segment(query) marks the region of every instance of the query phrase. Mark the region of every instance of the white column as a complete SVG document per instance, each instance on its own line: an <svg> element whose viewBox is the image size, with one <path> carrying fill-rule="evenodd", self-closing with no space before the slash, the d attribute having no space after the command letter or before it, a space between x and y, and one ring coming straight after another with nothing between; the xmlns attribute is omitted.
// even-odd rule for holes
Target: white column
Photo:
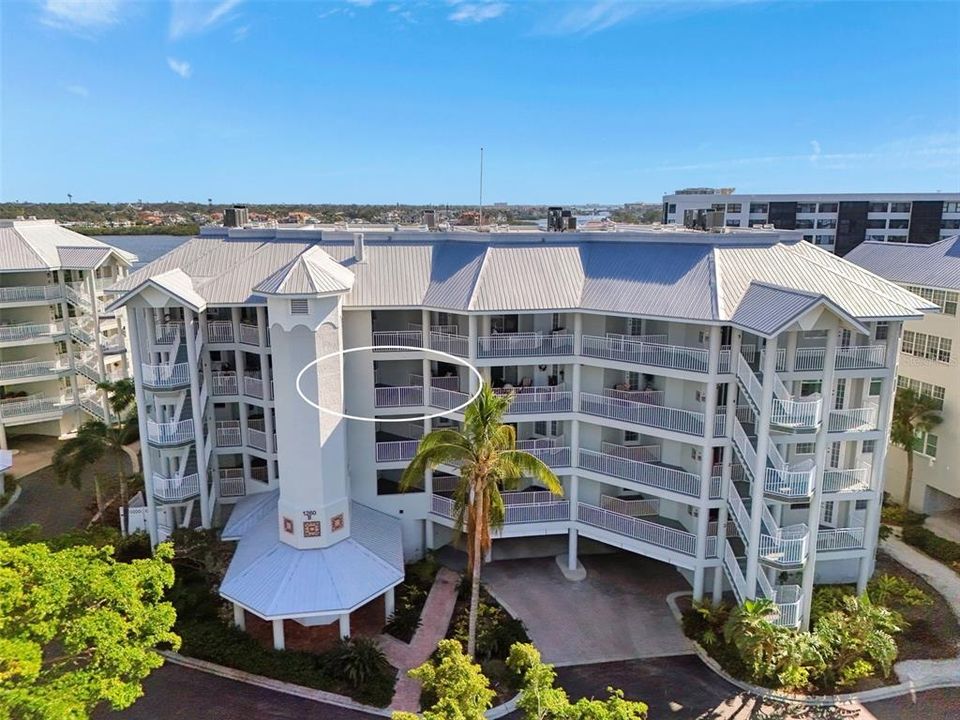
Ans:
<svg viewBox="0 0 960 720"><path fill-rule="evenodd" d="M477 358L478 332L478 317L475 315L468 315L468 362L475 366ZM469 391L471 395L478 389L478 379L471 371L468 376L469 378Z"/></svg>
<svg viewBox="0 0 960 720"><path fill-rule="evenodd" d="M233 613L234 625L241 630L245 630L245 612L243 607L236 603L233 603Z"/></svg>
<svg viewBox="0 0 960 720"><path fill-rule="evenodd" d="M757 419L757 456L753 469L753 481L751 487L750 531L747 552L747 567L745 579L746 585L745 592L747 597L752 599L756 597L756 590L762 517L763 498L763 481L765 474L769 441L769 432L777 359L778 341L775 336L767 341L762 368L763 378L759 415Z"/></svg>
<svg viewBox="0 0 960 720"><path fill-rule="evenodd" d="M426 550L433 550L435 546L434 531L434 523L428 518L425 519L425 540Z"/></svg>
<svg viewBox="0 0 960 720"><path fill-rule="evenodd" d="M568 532L568 569L572 571L576 571L578 564L577 556L578 554L578 531L572 526ZM569 493L568 499L570 503L571 520L576 521L578 514L579 479L577 475L570 476Z"/></svg>
<svg viewBox="0 0 960 720"><path fill-rule="evenodd" d="M734 454L732 441L724 447L722 464L721 497L723 501L719 509L718 518L718 553L721 563L713 577L712 601L714 605L718 604L722 601L723 579L722 565L726 540L726 528L728 516L728 508L727 501L730 481L732 472L731 467ZM726 435L731 438L736 411L737 383L728 383L725 409L726 417ZM742 331L733 330L731 340L731 370L735 372L737 360L741 352L742 340Z"/></svg>
<svg viewBox="0 0 960 720"><path fill-rule="evenodd" d="M284 619L273 619L272 623L273 639L274 649L279 650L285 650Z"/></svg>
<svg viewBox="0 0 960 720"><path fill-rule="evenodd" d="M195 450L199 479L200 499L200 512L202 528L210 529L212 520L212 509L210 499L209 477L204 446L204 409L200 404L200 389L198 367L198 350L196 346L196 335L191 322L197 317L192 310L184 307L184 329L190 378L190 396L195 436Z"/></svg>
<svg viewBox="0 0 960 720"><path fill-rule="evenodd" d="M395 612L395 588L391 587L386 592L384 595L385 615L385 622L389 621Z"/></svg>
<svg viewBox="0 0 960 720"><path fill-rule="evenodd" d="M805 629L809 626L811 604L817 555L817 541L823 494L823 474L825 469L828 446L827 438L829 413L832 407L835 381L835 365L838 336L838 327L828 329L821 389L822 401L820 423L815 442L815 485L810 504L807 524L809 528L808 555L803 569L802 586L802 614L801 627Z"/></svg>
<svg viewBox="0 0 960 720"><path fill-rule="evenodd" d="M567 566L569 571L576 571L578 564L578 532L576 528L570 528L568 532L568 559Z"/></svg>
<svg viewBox="0 0 960 720"><path fill-rule="evenodd" d="M351 630L350 629L350 617L349 613L344 613L339 616L339 629L341 638L349 638Z"/></svg>
<svg viewBox="0 0 960 720"><path fill-rule="evenodd" d="M573 355L579 355L580 353L583 319L581 313L574 313L574 324L573 328L574 338L573 340L574 344Z"/></svg>
<svg viewBox="0 0 960 720"><path fill-rule="evenodd" d="M147 407L145 395L142 383L142 374L139 370L141 366L141 349L137 314L142 311L131 307L128 312L131 319L129 324L132 361L136 369L135 376L135 393L138 410L138 420L141 443L141 468L143 473L145 502L147 507L147 521L150 538L151 546L155 547L159 541L157 529L156 504L153 496L152 479L152 467L150 447L148 440L147 419Z"/></svg>

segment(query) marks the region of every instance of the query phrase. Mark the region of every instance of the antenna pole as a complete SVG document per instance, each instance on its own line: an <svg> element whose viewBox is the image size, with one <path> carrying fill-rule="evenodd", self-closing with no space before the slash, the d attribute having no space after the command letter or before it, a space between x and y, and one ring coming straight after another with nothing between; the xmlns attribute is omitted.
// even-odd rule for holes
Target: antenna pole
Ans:
<svg viewBox="0 0 960 720"><path fill-rule="evenodd" d="M483 221L482 222L483 200L483 161L484 149L482 146L480 149L480 186L479 209L479 226L482 227Z"/></svg>

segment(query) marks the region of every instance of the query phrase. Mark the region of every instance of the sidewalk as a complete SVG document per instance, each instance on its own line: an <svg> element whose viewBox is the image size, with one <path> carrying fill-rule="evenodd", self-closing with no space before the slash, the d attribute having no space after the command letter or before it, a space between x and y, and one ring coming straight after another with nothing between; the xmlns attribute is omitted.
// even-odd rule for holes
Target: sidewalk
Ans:
<svg viewBox="0 0 960 720"><path fill-rule="evenodd" d="M421 614L422 622L409 645L388 635L380 636L381 645L390 663L398 668L399 676L390 710L419 711L420 683L407 675L408 670L423 664L436 649L439 641L445 637L452 617L457 597L458 574L446 568L441 568L430 591Z"/></svg>
<svg viewBox="0 0 960 720"><path fill-rule="evenodd" d="M905 567L921 576L938 592L943 596L956 617L960 620L960 576L941 563L929 557L898 539L892 536L881 542L881 548ZM894 669L901 681L915 683L922 686L931 686L941 682L954 685L960 684L960 654L958 657L947 660L912 660L896 663Z"/></svg>

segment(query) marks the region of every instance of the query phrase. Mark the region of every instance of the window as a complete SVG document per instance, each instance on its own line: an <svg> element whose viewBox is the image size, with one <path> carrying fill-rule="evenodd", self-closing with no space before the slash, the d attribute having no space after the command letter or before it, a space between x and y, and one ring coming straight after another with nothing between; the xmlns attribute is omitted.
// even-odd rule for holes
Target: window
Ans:
<svg viewBox="0 0 960 720"><path fill-rule="evenodd" d="M934 385L930 383L921 382L905 376L898 376L897 381L897 385L898 389L910 389L919 394L928 396L938 401L938 409L942 411L945 394L945 387Z"/></svg>
<svg viewBox="0 0 960 720"><path fill-rule="evenodd" d="M815 244L820 245L830 245L834 244L834 235L816 235L815 240Z"/></svg>
<svg viewBox="0 0 960 720"><path fill-rule="evenodd" d="M795 222L795 229L813 229L814 224L812 219L797 219Z"/></svg>
<svg viewBox="0 0 960 720"><path fill-rule="evenodd" d="M820 393L822 384L818 379L817 381L801 381L800 397L805 397L813 394Z"/></svg>
<svg viewBox="0 0 960 720"><path fill-rule="evenodd" d="M742 203L728 203L726 206L726 211L729 213L740 213L742 210Z"/></svg>
<svg viewBox="0 0 960 720"><path fill-rule="evenodd" d="M830 525L832 525L834 521L834 501L823 502L821 518L823 523Z"/></svg>
<svg viewBox="0 0 960 720"><path fill-rule="evenodd" d="M676 212L676 203L672 203L668 205L668 214L675 214Z"/></svg>
<svg viewBox="0 0 960 720"><path fill-rule="evenodd" d="M809 510L809 503L791 503L789 506L790 510Z"/></svg>
<svg viewBox="0 0 960 720"><path fill-rule="evenodd" d="M308 299L300 298L290 299L290 313L293 315L305 315L309 313L309 303Z"/></svg>
<svg viewBox="0 0 960 720"><path fill-rule="evenodd" d="M818 210L821 213L836 213L838 210L838 203L820 203Z"/></svg>
<svg viewBox="0 0 960 720"><path fill-rule="evenodd" d="M889 203L883 202L872 202L868 204L868 212L875 213L884 213L888 212Z"/></svg>
<svg viewBox="0 0 960 720"><path fill-rule="evenodd" d="M887 224L885 219L868 219L866 222L866 229L886 229Z"/></svg>
<svg viewBox="0 0 960 720"><path fill-rule="evenodd" d="M865 511L868 507L869 501L865 499L855 500L855 510L860 511Z"/></svg>
<svg viewBox="0 0 960 720"><path fill-rule="evenodd" d="M888 229L908 229L909 225L909 219L891 219L889 222Z"/></svg>
<svg viewBox="0 0 960 720"><path fill-rule="evenodd" d="M812 243L814 242L814 236L812 235L804 235L802 240Z"/></svg>
<svg viewBox="0 0 960 720"><path fill-rule="evenodd" d="M889 333L889 326L888 322L881 321L877 323L875 329L875 340L887 340Z"/></svg>
<svg viewBox="0 0 960 720"><path fill-rule="evenodd" d="M881 242L886 242L886 236L882 234L873 234L871 235L867 235L866 238L868 241Z"/></svg>
<svg viewBox="0 0 960 720"><path fill-rule="evenodd" d="M844 408L846 385L846 378L837 379L836 389L834 395L834 410L843 410Z"/></svg>
<svg viewBox="0 0 960 720"><path fill-rule="evenodd" d="M906 289L939 306L944 314L955 316L957 315L958 302L960 302L960 293L917 286L908 285Z"/></svg>
<svg viewBox="0 0 960 720"><path fill-rule="evenodd" d="M949 363L951 358L952 344L951 339L905 330L902 345L902 352L918 357L945 363Z"/></svg>
<svg viewBox="0 0 960 720"><path fill-rule="evenodd" d="M881 395L882 385L882 378L872 378L870 382L869 389L869 396L874 397Z"/></svg>
<svg viewBox="0 0 960 720"><path fill-rule="evenodd" d="M713 211L724 212L726 206L722 203L714 203L711 208Z"/></svg>
<svg viewBox="0 0 960 720"><path fill-rule="evenodd" d="M917 435L919 442L917 452L931 458L936 458L937 454L937 450L938 436L932 433L922 433L922 432Z"/></svg>
<svg viewBox="0 0 960 720"><path fill-rule="evenodd" d="M797 214L816 213L816 203L797 203Z"/></svg>
<svg viewBox="0 0 960 720"><path fill-rule="evenodd" d="M960 202L944 202L943 207L943 213L960 213Z"/></svg>
<svg viewBox="0 0 960 720"><path fill-rule="evenodd" d="M818 219L815 226L819 229L835 229L837 225L837 221L834 219Z"/></svg>
<svg viewBox="0 0 960 720"><path fill-rule="evenodd" d="M727 218L725 221L725 225L728 227L740 227L742 222L738 219L735 219Z"/></svg>
<svg viewBox="0 0 960 720"><path fill-rule="evenodd" d="M875 448L876 440L863 440L862 443L861 450L862 454L872 454L875 452Z"/></svg>
<svg viewBox="0 0 960 720"><path fill-rule="evenodd" d="M941 221L941 229L960 229L960 219L945 219Z"/></svg>
<svg viewBox="0 0 960 720"><path fill-rule="evenodd" d="M889 242L893 242L904 243L908 240L906 235L898 235L900 234L894 235L892 234L887 236L886 241Z"/></svg>
<svg viewBox="0 0 960 720"><path fill-rule="evenodd" d="M911 202L893 202L890 206L890 213L907 213L911 212Z"/></svg>
<svg viewBox="0 0 960 720"><path fill-rule="evenodd" d="M810 455L814 454L815 450L815 443L800 443L795 446L795 451L797 455Z"/></svg>
<svg viewBox="0 0 960 720"><path fill-rule="evenodd" d="M638 432L630 431L624 431L624 442L626 443L639 441L640 436Z"/></svg>
<svg viewBox="0 0 960 720"><path fill-rule="evenodd" d="M752 214L766 214L768 211L768 203L751 203L748 211Z"/></svg>

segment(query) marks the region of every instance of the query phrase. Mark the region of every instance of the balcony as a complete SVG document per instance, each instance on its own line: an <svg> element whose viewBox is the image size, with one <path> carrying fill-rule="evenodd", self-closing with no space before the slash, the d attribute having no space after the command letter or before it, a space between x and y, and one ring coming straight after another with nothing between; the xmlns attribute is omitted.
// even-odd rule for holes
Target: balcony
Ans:
<svg viewBox="0 0 960 720"><path fill-rule="evenodd" d="M760 561L781 569L797 568L803 565L806 561L808 553L810 531L804 523L782 528L777 527L765 504L762 508L764 530L760 531L759 556Z"/></svg>
<svg viewBox="0 0 960 720"><path fill-rule="evenodd" d="M607 510L601 507L584 503L577 503L577 518L581 523L608 531L637 541L683 554L692 557L697 557L697 538L695 534L653 522Z"/></svg>
<svg viewBox="0 0 960 720"><path fill-rule="evenodd" d="M870 465L864 464L856 468L846 469L829 468L825 470L823 477L823 493L847 493L864 492L870 490L871 476L872 469Z"/></svg>
<svg viewBox="0 0 960 720"><path fill-rule="evenodd" d="M816 466L813 460L806 460L790 465L783 458L775 443L768 443L768 458L772 464L766 468L764 479L764 493L773 499L783 501L794 501L807 499L813 495L816 472Z"/></svg>
<svg viewBox="0 0 960 720"><path fill-rule="evenodd" d="M822 400L819 396L806 399L795 399L787 389L779 377L774 374L774 393L771 410L770 425L794 430L805 429L813 429L818 427ZM738 382L755 411L759 413L762 400L762 384L759 378L753 371L746 357L742 354L737 357L736 375Z"/></svg>
<svg viewBox="0 0 960 720"><path fill-rule="evenodd" d="M424 405L423 393L424 389L422 385L415 386L380 386L375 388L375 395L374 404L376 408L388 408L415 407ZM431 387L431 393L440 389Z"/></svg>
<svg viewBox="0 0 960 720"><path fill-rule="evenodd" d="M817 534L817 551L826 553L833 552L857 550L863 549L865 545L865 529L861 527L849 527L847 528L820 529Z"/></svg>
<svg viewBox="0 0 960 720"><path fill-rule="evenodd" d="M180 477L167 477L154 473L152 477L152 491L155 498L160 502L173 503L183 502L198 495L200 490L199 476L195 473Z"/></svg>
<svg viewBox="0 0 960 720"><path fill-rule="evenodd" d="M265 422L261 419L248 419L247 445L255 449L265 452L269 452L268 441L268 435L265 430Z"/></svg>
<svg viewBox="0 0 960 720"><path fill-rule="evenodd" d="M29 323L0 326L0 343L15 343L53 338L64 334L65 330L62 321L43 323Z"/></svg>
<svg viewBox="0 0 960 720"><path fill-rule="evenodd" d="M656 463L639 461L587 449L579 449L578 468L621 480L625 480L649 487L678 493L686 496L700 498L701 480L699 475L687 472L679 468Z"/></svg>
<svg viewBox="0 0 960 720"><path fill-rule="evenodd" d="M260 344L259 328L256 324L252 324L241 322L239 324L239 337L240 343L253 346L259 346Z"/></svg>
<svg viewBox="0 0 960 720"><path fill-rule="evenodd" d="M494 393L501 396L513 396L513 399L507 411L507 415L570 412L573 406L572 393L563 390L563 386L543 386L541 387L527 387L511 389L495 389Z"/></svg>
<svg viewBox="0 0 960 720"><path fill-rule="evenodd" d="M870 369L879 369L884 367L886 356L886 346L881 344L874 345L850 346L837 347L835 354L835 368L839 370ZM795 357L795 372L814 371L823 370L826 351L826 347L801 347L796 350ZM778 370L783 370L784 359L782 348L778 353Z"/></svg>
<svg viewBox="0 0 960 720"><path fill-rule="evenodd" d="M207 325L208 339L210 343L234 343L234 327L232 321L226 320L215 320L213 321L208 321Z"/></svg>
<svg viewBox="0 0 960 720"><path fill-rule="evenodd" d="M190 367L188 363L152 365L143 362L140 369L143 386L153 389L166 390L187 387L190 383Z"/></svg>
<svg viewBox="0 0 960 720"><path fill-rule="evenodd" d="M584 335L581 340L581 356L607 359L641 365L703 373L709 372L709 353L708 349L663 344L643 341L617 335L604 337ZM718 372L729 372L729 351L721 351Z"/></svg>
<svg viewBox="0 0 960 720"><path fill-rule="evenodd" d="M798 627L802 618L803 595L800 587L796 585L783 585L774 587L764 573L760 572L757 577L762 595L773 602L777 610L777 617L772 620L774 624L784 627Z"/></svg>
<svg viewBox="0 0 960 720"><path fill-rule="evenodd" d="M548 522L570 521L570 502L547 491L523 491L502 493L504 504L504 526L511 525ZM452 521L455 516L453 498L435 492L432 496L431 512Z"/></svg>
<svg viewBox="0 0 960 720"><path fill-rule="evenodd" d="M604 417L638 425L672 431L703 438L705 417L703 413L652 405L587 393L580 393L580 412L587 414ZM718 413L715 417L714 437L724 436L725 415Z"/></svg>
<svg viewBox="0 0 960 720"><path fill-rule="evenodd" d="M190 419L177 422L157 422L149 418L147 421L148 439L152 444L160 446L180 445L194 441L194 421Z"/></svg>
<svg viewBox="0 0 960 720"><path fill-rule="evenodd" d="M71 404L69 399L64 397L45 396L41 394L35 394L0 400L0 419L6 424L35 421L55 418L61 415L65 406Z"/></svg>
<svg viewBox="0 0 960 720"><path fill-rule="evenodd" d="M61 297L61 293L59 285L46 285L15 287L0 287L0 304L6 304L40 302L57 300Z"/></svg>
<svg viewBox="0 0 960 720"><path fill-rule="evenodd" d="M549 468L563 468L571 466L571 448L567 446L543 445L543 440L532 440L524 441L517 441L516 446L518 450L523 450L536 457L546 464Z"/></svg>
<svg viewBox="0 0 960 720"><path fill-rule="evenodd" d="M53 360L29 360L0 363L0 381L7 381L26 380L54 376L69 369L69 364L65 358L60 358Z"/></svg>
<svg viewBox="0 0 960 720"><path fill-rule="evenodd" d="M243 375L243 394L248 397L262 400L267 399L273 399L272 386L271 381L269 396L265 396L267 386L262 378L261 373L257 372L250 372Z"/></svg>
<svg viewBox="0 0 960 720"><path fill-rule="evenodd" d="M664 391L650 390L622 389L618 388L604 388L603 393L604 397L608 397L616 399L623 400L645 404L663 406L665 396Z"/></svg>
<svg viewBox="0 0 960 720"><path fill-rule="evenodd" d="M238 447L242 445L241 428L240 420L227 420L225 421L217 421L215 427L215 443L217 448Z"/></svg>
<svg viewBox="0 0 960 720"><path fill-rule="evenodd" d="M423 347L423 333L419 330L393 330L389 331L373 331L373 345L376 349L375 352L404 352L401 350L395 350L393 346L398 346L418 348Z"/></svg>
<svg viewBox="0 0 960 720"><path fill-rule="evenodd" d="M430 344L430 348L442 352L458 357L465 358L469 357L469 351L470 339L465 336L459 335L455 326L448 326L454 330L452 332L431 330L429 336Z"/></svg>
<svg viewBox="0 0 960 720"><path fill-rule="evenodd" d="M239 389L237 373L232 371L221 371L212 373L211 378L211 394L214 396L235 396L239 394Z"/></svg>
<svg viewBox="0 0 960 720"><path fill-rule="evenodd" d="M437 409L450 410L462 406L470 400L469 394L453 390L449 390L438 387L430 387L430 406Z"/></svg>
<svg viewBox="0 0 960 720"><path fill-rule="evenodd" d="M223 498L243 497L246 493L246 483L243 468L221 468L218 472L218 480L219 496Z"/></svg>
<svg viewBox="0 0 960 720"><path fill-rule="evenodd" d="M184 332L184 323L180 321L156 323L155 326L156 345L174 345L178 343Z"/></svg>
<svg viewBox="0 0 960 720"><path fill-rule="evenodd" d="M878 405L869 405L861 408L842 410L830 410L828 420L828 432L867 432L877 429Z"/></svg>
<svg viewBox="0 0 960 720"><path fill-rule="evenodd" d="M560 333L522 332L524 333L509 333L477 338L477 354L479 358L535 357L573 355L574 351L573 335Z"/></svg>

